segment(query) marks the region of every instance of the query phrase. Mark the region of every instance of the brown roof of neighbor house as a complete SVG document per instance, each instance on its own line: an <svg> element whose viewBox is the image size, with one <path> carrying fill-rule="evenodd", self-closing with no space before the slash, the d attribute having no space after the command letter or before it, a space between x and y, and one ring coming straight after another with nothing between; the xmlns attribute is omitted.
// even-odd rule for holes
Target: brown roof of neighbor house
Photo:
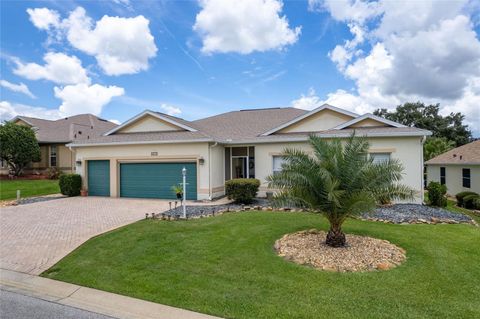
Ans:
<svg viewBox="0 0 480 319"><path fill-rule="evenodd" d="M304 115L309 112L300 109L288 107L284 108L253 109L229 112L193 121L189 121L159 112L147 111L143 113L153 112L196 131L172 131L154 132L120 133L112 132L94 139L76 141L71 144L75 146L88 145L117 144L144 143L195 142L217 142L226 144L282 142L287 141L303 141L307 139L309 133L277 133L266 135L262 134ZM431 135L429 131L411 127L370 127L355 129L358 135L387 137L396 136L418 136ZM320 136L329 137L347 137L351 135L354 129L332 129L313 133ZM129 121L143 115L141 113Z"/></svg>
<svg viewBox="0 0 480 319"><path fill-rule="evenodd" d="M478 140L453 149L437 156L427 161L426 164L480 164L480 140Z"/></svg>
<svg viewBox="0 0 480 319"><path fill-rule="evenodd" d="M65 143L86 140L100 136L105 132L118 125L90 114L80 114L73 116L64 118L57 120L48 120L23 116L17 116L14 120L19 119L33 127L36 132L37 140L41 143Z"/></svg>

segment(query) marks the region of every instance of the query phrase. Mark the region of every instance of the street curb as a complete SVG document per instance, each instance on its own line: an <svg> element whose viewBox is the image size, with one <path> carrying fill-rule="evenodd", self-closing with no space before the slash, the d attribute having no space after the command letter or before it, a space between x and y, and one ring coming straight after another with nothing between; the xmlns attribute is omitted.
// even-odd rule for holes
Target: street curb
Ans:
<svg viewBox="0 0 480 319"><path fill-rule="evenodd" d="M149 319L170 319L174 318L191 319L219 319L221 318L186 310L120 295L50 279L4 269L0 269L0 285L2 289L18 293L56 303L81 309L116 318Z"/></svg>

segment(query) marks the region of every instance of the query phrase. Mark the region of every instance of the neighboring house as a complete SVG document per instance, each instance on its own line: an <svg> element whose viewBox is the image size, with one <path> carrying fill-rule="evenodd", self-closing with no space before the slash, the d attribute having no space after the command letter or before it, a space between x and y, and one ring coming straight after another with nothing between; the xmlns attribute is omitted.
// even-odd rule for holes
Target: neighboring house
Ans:
<svg viewBox="0 0 480 319"><path fill-rule="evenodd" d="M266 177L282 169L282 153L285 148L296 148L311 151L308 141L309 134L313 133L325 138L348 138L355 130L358 135L366 136L371 144L370 155L379 161L396 157L405 166L403 182L418 191L417 203L422 201L423 142L429 131L408 127L370 114L360 115L329 105L324 105L309 112L294 108L253 109L230 112L194 121L189 121L157 112L146 110L98 138L73 142L68 145L76 151L77 171L83 176L84 186L91 195L150 198L175 198L171 186L181 183L183 166L187 169L187 199L210 199L224 195L225 181L235 178L256 178L261 181L260 196L264 195L267 189Z"/></svg>
<svg viewBox="0 0 480 319"><path fill-rule="evenodd" d="M450 195L455 195L460 192L465 191L471 191L480 193L480 139L468 144L458 147L431 159L426 162L427 168L427 182L433 181L438 182L447 186L447 193Z"/></svg>
<svg viewBox="0 0 480 319"><path fill-rule="evenodd" d="M75 168L75 157L72 151L65 145L69 143L97 138L107 131L118 125L90 114L81 114L56 120L47 120L23 116L18 116L12 119L14 123L31 127L35 132L40 147L41 155L41 160L38 162L33 162L23 171L27 174L43 174L47 168L54 167L64 172L73 172ZM8 174L8 168L5 162L1 162L0 174Z"/></svg>

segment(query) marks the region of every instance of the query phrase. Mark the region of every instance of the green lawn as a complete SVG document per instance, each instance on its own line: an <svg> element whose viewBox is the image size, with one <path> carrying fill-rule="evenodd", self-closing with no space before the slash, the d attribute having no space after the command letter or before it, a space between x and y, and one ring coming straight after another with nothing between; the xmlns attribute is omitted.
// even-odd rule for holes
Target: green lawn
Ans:
<svg viewBox="0 0 480 319"><path fill-rule="evenodd" d="M35 196L52 194L59 193L60 191L58 183L58 180L0 180L0 200L16 199L16 191L21 189L21 196L22 198Z"/></svg>
<svg viewBox="0 0 480 319"><path fill-rule="evenodd" d="M407 261L391 271L362 273L336 273L320 271L288 262L275 255L272 246L283 234L311 228L327 229L326 219L309 213L246 212L181 222L144 220L100 236L90 240L42 275L47 277L183 308L230 318L480 318L480 229L469 225L397 225L351 220L346 221L345 231L389 240L407 250Z"/></svg>

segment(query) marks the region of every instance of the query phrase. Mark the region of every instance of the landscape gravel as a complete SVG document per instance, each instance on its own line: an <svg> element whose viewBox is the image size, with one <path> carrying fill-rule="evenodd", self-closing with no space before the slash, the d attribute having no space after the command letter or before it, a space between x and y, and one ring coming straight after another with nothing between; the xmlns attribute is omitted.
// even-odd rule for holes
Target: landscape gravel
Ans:
<svg viewBox="0 0 480 319"><path fill-rule="evenodd" d="M186 210L187 217L191 218L194 217L200 217L209 216L220 211L236 211L244 209L251 209L265 207L268 205L268 200L259 198L253 201L250 205L242 205L233 203L229 204L217 205L187 205ZM183 212L182 206L178 205L175 209L175 207L163 213L167 216L175 217L178 216L182 216Z"/></svg>
<svg viewBox="0 0 480 319"><path fill-rule="evenodd" d="M396 204L389 206L379 207L370 213L363 213L360 217L364 219L375 219L387 221L394 223L408 223L422 221L433 222L437 223L442 222L450 222L452 221L460 223L471 223L472 219L468 216L463 214L451 212L444 209L418 204Z"/></svg>
<svg viewBox="0 0 480 319"><path fill-rule="evenodd" d="M346 239L347 245L336 249L325 244L326 232L313 229L284 235L283 237L275 242L274 248L278 255L290 261L303 265L311 266L320 270L342 272L359 272L391 269L401 264L406 258L406 254L405 250L385 240L362 236L346 234Z"/></svg>

